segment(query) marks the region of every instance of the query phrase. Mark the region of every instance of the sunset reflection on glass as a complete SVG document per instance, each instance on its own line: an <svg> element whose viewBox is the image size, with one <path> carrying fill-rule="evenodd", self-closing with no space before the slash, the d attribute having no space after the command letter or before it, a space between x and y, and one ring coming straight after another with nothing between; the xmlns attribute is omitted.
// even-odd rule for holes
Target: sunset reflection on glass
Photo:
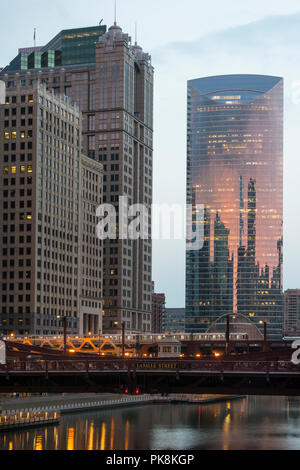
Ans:
<svg viewBox="0 0 300 470"><path fill-rule="evenodd" d="M281 338L283 307L282 286L283 234L283 78L254 75L225 75L192 80L188 81L188 138L187 161L187 203L195 205L204 204L204 245L201 250L187 251L186 274L186 332L206 332L218 318L235 313L242 315L256 324L262 335L264 322L268 322L268 333L271 338ZM232 322L234 329L234 316Z"/></svg>

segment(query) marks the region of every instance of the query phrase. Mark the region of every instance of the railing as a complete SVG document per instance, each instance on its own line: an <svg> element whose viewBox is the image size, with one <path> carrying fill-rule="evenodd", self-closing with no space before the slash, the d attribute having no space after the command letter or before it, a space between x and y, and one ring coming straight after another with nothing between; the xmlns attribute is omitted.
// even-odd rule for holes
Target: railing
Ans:
<svg viewBox="0 0 300 470"><path fill-rule="evenodd" d="M56 411L44 411L44 409L35 410L29 409L31 410L21 410L23 411L12 410L6 411L4 415L0 415L0 431L12 427L26 426L30 425L43 423L44 424L55 422L59 420L61 415Z"/></svg>
<svg viewBox="0 0 300 470"><path fill-rule="evenodd" d="M146 360L124 360L120 359L116 360L82 361L75 360L63 361L20 362L10 363L6 365L0 365L0 372L19 372L64 373L103 372L118 373L122 372L139 371L145 372L150 371L171 372L169 371L178 372L194 371L205 372L216 372L220 371L225 372L293 372L300 373L300 365L295 365L290 361L243 361L239 360L235 361L224 361L214 360L210 361L202 360L185 360L169 359Z"/></svg>
<svg viewBox="0 0 300 470"><path fill-rule="evenodd" d="M164 399L161 395L145 395L133 396L129 395L125 397L107 400L95 400L87 402L81 399L81 400L69 403L65 402L59 402L47 405L45 404L40 406L15 410L5 410L4 414L0 415L0 428L9 425L36 423L44 421L48 422L60 419L60 414L75 411L88 410L88 409L112 407L122 405L135 404L153 402Z"/></svg>

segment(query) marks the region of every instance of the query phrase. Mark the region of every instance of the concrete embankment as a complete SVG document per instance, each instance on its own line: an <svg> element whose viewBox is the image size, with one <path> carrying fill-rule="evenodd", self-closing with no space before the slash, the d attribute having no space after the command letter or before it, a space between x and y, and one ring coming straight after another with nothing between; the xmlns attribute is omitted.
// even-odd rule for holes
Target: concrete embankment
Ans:
<svg viewBox="0 0 300 470"><path fill-rule="evenodd" d="M122 407L147 405L152 404L164 404L168 403L175 404L198 404L207 405L216 403L227 402L232 400L246 398L243 396L227 396L175 395L170 394L166 396L154 395L129 396L108 394L83 394L77 395L63 394L63 395L15 398L0 401L0 407L3 415L15 411L58 411L62 414L67 413L72 413Z"/></svg>

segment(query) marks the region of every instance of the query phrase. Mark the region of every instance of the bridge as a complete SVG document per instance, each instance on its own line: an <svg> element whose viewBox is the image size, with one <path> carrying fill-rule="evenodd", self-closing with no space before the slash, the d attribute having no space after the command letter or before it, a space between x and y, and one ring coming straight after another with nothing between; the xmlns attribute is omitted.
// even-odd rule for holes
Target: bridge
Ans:
<svg viewBox="0 0 300 470"><path fill-rule="evenodd" d="M229 356L221 360L171 359L123 359L119 358L94 360L82 358L74 360L64 360L56 358L37 361L23 361L9 362L5 365L0 365L0 393L7 393L11 392L28 393L125 393L129 394L142 393L154 394L181 393L198 394L202 393L240 395L300 395L300 365L294 365L291 360L271 357L267 360L251 358L243 359L239 357L233 359Z"/></svg>
<svg viewBox="0 0 300 470"><path fill-rule="evenodd" d="M77 354L97 355L106 356L121 356L123 347L128 356L139 355L156 356L158 349L158 344L166 337L178 340L181 344L181 352L187 357L195 357L198 353L206 357L212 355L216 351L222 353L226 352L226 343L229 343L229 350L233 353L239 354L244 353L275 351L290 351L293 339L278 340L254 339L248 339L246 334L238 334L232 333L226 341L226 335L221 333L217 334L179 334L165 335L161 334L135 335L125 335L123 339L121 335L115 335L100 337L79 337L69 336L64 339L63 337L13 337L5 338L7 344L10 345L10 349L16 348L20 350L23 347L34 348L40 348L53 351L61 352L70 350Z"/></svg>

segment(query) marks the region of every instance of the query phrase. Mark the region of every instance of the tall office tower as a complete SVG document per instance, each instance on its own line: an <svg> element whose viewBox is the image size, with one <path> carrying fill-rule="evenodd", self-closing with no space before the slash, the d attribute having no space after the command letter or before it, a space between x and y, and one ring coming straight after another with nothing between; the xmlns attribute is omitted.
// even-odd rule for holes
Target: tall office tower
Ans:
<svg viewBox="0 0 300 470"><path fill-rule="evenodd" d="M161 293L155 293L155 285L153 281L152 286L152 325L151 329L152 333L162 333L163 329L163 319L165 314L166 306L166 299L165 294Z"/></svg>
<svg viewBox="0 0 300 470"><path fill-rule="evenodd" d="M166 308L165 311L163 318L163 333L169 334L178 333L184 333L185 331L185 309L183 308Z"/></svg>
<svg viewBox="0 0 300 470"><path fill-rule="evenodd" d="M284 292L284 335L289 336L295 335L299 336L300 330L300 289L289 289Z"/></svg>
<svg viewBox="0 0 300 470"><path fill-rule="evenodd" d="M86 187L82 173L87 167L81 156L81 114L77 106L72 106L66 97L56 96L37 82L33 83L18 78L6 91L5 104L0 106L0 147L2 156L0 164L0 180L1 202L0 219L1 285L0 308L0 328L3 333L50 335L61 333L63 318L67 318L68 334L77 334L83 327L83 315L85 311L80 309L81 298L98 304L92 313L101 321L101 285L82 297L81 292L81 259L81 227L85 222L89 211L80 205L85 203L85 198L81 202L81 193ZM87 198L101 198L102 165L98 162L99 168L97 172L99 178L97 187L89 187L89 191L96 194ZM95 261L97 255L101 261L101 253L87 253L86 265ZM101 245L94 231L94 238L88 246Z"/></svg>
<svg viewBox="0 0 300 470"><path fill-rule="evenodd" d="M83 114L83 153L92 159L104 163L103 202L110 203L118 209L120 196L128 196L128 205L142 203L150 208L152 201L153 104L153 69L150 56L136 44L132 46L130 37L122 32L121 28L115 24L106 32L106 26L65 30L60 33L44 47L19 50L19 54L0 74L0 79L4 80L9 88L17 81L32 81L38 78L46 83L48 89L57 94L63 93L78 105ZM127 330L134 332L151 331L152 293L151 289L152 271L152 240L104 240L103 279L103 328L106 333L120 333L124 322ZM151 233L151 215L149 215L149 237Z"/></svg>
<svg viewBox="0 0 300 470"><path fill-rule="evenodd" d="M283 79L276 77L252 75L230 75L204 78L188 81L187 203L194 205L204 205L204 246L199 250L188 250L186 256L186 332L204 332L213 326L216 319L229 314L239 313L252 321L262 330L263 321L267 321L269 338L280 338L282 334L283 302L282 290L283 180Z"/></svg>

